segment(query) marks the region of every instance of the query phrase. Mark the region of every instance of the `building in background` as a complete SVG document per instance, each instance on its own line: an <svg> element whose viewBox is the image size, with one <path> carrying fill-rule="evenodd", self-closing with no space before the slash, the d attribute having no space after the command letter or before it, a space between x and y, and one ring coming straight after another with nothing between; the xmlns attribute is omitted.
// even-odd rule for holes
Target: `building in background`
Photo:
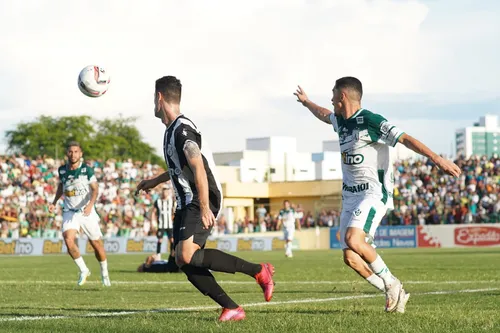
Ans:
<svg viewBox="0 0 500 333"><path fill-rule="evenodd" d="M338 138L322 142L322 152L317 153L303 152L298 152L296 137L273 137L246 139L246 145L244 151L214 153L215 163L221 171L219 176L222 183L238 181L244 183L288 182L322 180L338 180L342 179L340 146ZM411 159L417 159L419 155L399 143L395 148L391 148L392 160Z"/></svg>
<svg viewBox="0 0 500 333"><path fill-rule="evenodd" d="M491 156L500 153L500 129L498 115L486 115L481 117L478 123L476 123L472 126L456 130L456 136L455 134L456 152L457 156L463 155L467 158L473 155L482 155Z"/></svg>
<svg viewBox="0 0 500 333"><path fill-rule="evenodd" d="M290 137L277 137L256 138L252 138L246 139L246 146L244 150L239 152L232 152L214 153L214 159L217 166L221 166L232 167L238 169L241 182L273 182L296 181L308 181L315 180L315 165L312 159L312 153L307 153L297 152L297 145L296 138Z"/></svg>
<svg viewBox="0 0 500 333"><path fill-rule="evenodd" d="M255 208L263 204L267 211L275 214L282 208L283 200L287 199L294 203L300 203L303 210L312 212L316 214L325 209L340 209L342 180L342 169L340 148L338 137L322 142L322 151L317 153L297 152L297 139L293 137L272 136L261 138L247 138L243 151L213 153L214 159L217 169L217 176L221 183L224 197L223 206L223 212L230 230L234 221L240 220L246 216L251 220L254 219ZM417 158L417 154L398 143L395 148L391 148L392 160Z"/></svg>

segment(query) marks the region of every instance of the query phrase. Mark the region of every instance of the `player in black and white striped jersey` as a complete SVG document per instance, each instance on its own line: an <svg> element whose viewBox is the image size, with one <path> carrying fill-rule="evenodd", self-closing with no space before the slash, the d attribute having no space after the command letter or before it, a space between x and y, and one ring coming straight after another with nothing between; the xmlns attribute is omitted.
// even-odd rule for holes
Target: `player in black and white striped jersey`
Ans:
<svg viewBox="0 0 500 333"><path fill-rule="evenodd" d="M274 288L273 276L274 268L270 263L260 264L251 263L216 249L205 249L205 244L222 206L222 190L215 174L215 165L212 154L200 132L193 122L180 113L181 82L173 76L166 76L156 80L155 93L155 116L161 119L166 127L164 139L164 155L169 171L153 179L143 180L137 187L136 193L141 190L148 190L171 179L176 194L177 206L174 221L174 241L176 262L192 284L203 294L210 297L223 308L219 321L240 320L245 319L245 312L224 292L209 270L230 273L241 272L254 278L261 287L266 301L271 301Z"/></svg>
<svg viewBox="0 0 500 333"><path fill-rule="evenodd" d="M168 262L173 271L178 271L178 267L175 263L173 235L173 218L176 204L170 182L167 182L166 187L163 187L161 195L154 203L152 214L152 220L157 222L157 249L155 259L157 261L161 260L161 247L165 234L169 242L169 249L170 247Z"/></svg>

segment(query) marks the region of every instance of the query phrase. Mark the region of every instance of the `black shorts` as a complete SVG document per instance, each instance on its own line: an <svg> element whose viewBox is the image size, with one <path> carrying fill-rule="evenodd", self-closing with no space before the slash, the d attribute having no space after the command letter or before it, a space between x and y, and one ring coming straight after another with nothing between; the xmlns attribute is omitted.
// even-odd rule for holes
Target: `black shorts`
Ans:
<svg viewBox="0 0 500 333"><path fill-rule="evenodd" d="M194 204L190 204L180 210L176 211L174 222L174 247L180 242L188 239L193 236L193 242L197 244L202 248L203 248L211 232L211 229L204 229L201 217L200 208ZM218 212L213 212L216 217Z"/></svg>
<svg viewBox="0 0 500 333"><path fill-rule="evenodd" d="M169 239L173 237L173 229L171 228L167 229L158 229L157 233L157 237L159 238L163 238L164 235L167 235L167 239L168 237Z"/></svg>

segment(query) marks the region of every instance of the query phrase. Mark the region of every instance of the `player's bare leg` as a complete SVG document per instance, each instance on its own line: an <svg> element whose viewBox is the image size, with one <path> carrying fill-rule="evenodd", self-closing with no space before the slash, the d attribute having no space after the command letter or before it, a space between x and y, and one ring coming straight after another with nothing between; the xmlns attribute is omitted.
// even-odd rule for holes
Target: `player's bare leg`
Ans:
<svg viewBox="0 0 500 333"><path fill-rule="evenodd" d="M77 230L71 229L67 230L63 233L63 237L68 250L68 254L72 257L75 263L78 267L80 271L79 278L77 284L80 286L85 284L87 277L90 276L90 271L86 265L82 257L81 257L79 249L75 241L77 232Z"/></svg>
<svg viewBox="0 0 500 333"><path fill-rule="evenodd" d="M217 282L209 270L230 273L240 272L255 278L263 290L266 301L270 301L274 287L272 276L274 272L274 268L269 264L254 264L215 249L202 249L198 244L194 243L193 236L186 240L180 241L176 248L176 263L187 276L189 281L203 294L208 296L223 307L223 311L219 319L220 321L235 320L240 320L245 318L245 311L235 303L224 291Z"/></svg>
<svg viewBox="0 0 500 333"><path fill-rule="evenodd" d="M292 241L290 240L286 240L285 247L285 256L289 258L291 258L293 257L292 248Z"/></svg>
<svg viewBox="0 0 500 333"><path fill-rule="evenodd" d="M108 269L107 263L107 259L103 244L101 239L96 239L98 240L89 240L90 243L94 250L95 256L99 263L101 268L101 272L102 284L105 286L111 286Z"/></svg>
<svg viewBox="0 0 500 333"><path fill-rule="evenodd" d="M391 312L395 310L399 303L407 301L407 298L401 282L395 277L392 274L382 259L371 245L367 243L365 239L366 235L362 229L349 227L346 233L345 240L348 247L353 251L359 255L361 259L366 262L374 273L383 280L386 294L386 311Z"/></svg>
<svg viewBox="0 0 500 333"><path fill-rule="evenodd" d="M353 270L366 280L377 289L382 292L385 292L385 288L384 281L380 277L373 273L373 272L368 265L357 253L350 249L344 249L343 251L345 264L352 268Z"/></svg>

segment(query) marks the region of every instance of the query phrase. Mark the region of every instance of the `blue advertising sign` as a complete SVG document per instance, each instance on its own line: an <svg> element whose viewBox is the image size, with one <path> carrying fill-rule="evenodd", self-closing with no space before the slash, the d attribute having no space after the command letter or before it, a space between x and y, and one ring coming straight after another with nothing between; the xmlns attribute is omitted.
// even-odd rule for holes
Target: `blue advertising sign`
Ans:
<svg viewBox="0 0 500 333"><path fill-rule="evenodd" d="M415 226L381 226L377 228L374 242L377 248L412 248L417 247L417 231ZM334 227L330 229L330 248L341 248L339 227Z"/></svg>
<svg viewBox="0 0 500 333"><path fill-rule="evenodd" d="M375 234L375 238L374 243L379 248L412 248L417 247L417 232L415 226L380 226L377 230Z"/></svg>
<svg viewBox="0 0 500 333"><path fill-rule="evenodd" d="M330 248L341 248L340 242L339 227L332 227L334 228L330 228Z"/></svg>

